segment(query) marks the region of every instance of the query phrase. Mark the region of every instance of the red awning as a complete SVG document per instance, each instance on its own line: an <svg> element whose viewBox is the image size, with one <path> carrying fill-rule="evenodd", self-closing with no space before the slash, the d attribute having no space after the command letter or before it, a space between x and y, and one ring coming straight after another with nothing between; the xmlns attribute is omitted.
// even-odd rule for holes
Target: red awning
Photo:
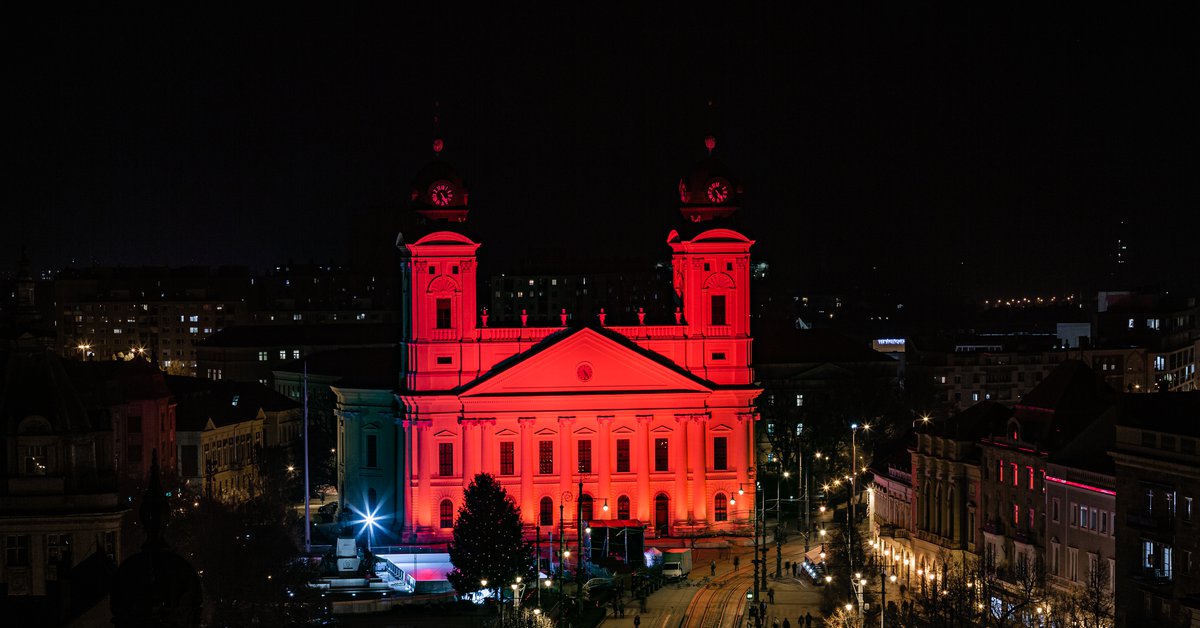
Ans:
<svg viewBox="0 0 1200 628"><path fill-rule="evenodd" d="M621 528L644 527L644 524L638 520L634 520L610 520L594 521L589 524L593 528Z"/></svg>

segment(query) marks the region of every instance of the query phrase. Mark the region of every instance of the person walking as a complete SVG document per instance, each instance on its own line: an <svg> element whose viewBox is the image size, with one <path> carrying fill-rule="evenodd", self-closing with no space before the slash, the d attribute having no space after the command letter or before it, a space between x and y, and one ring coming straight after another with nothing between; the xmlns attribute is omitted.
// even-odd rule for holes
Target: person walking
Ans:
<svg viewBox="0 0 1200 628"><path fill-rule="evenodd" d="M733 567L736 571L739 567L740 560L740 556L734 556L733 559Z"/></svg>
<svg viewBox="0 0 1200 628"><path fill-rule="evenodd" d="M711 561L710 566L710 576L715 576L716 569L717 565L715 559Z"/></svg>
<svg viewBox="0 0 1200 628"><path fill-rule="evenodd" d="M774 589L772 588L768 588L768 598L770 603L773 604L775 603L774 598Z"/></svg>
<svg viewBox="0 0 1200 628"><path fill-rule="evenodd" d="M640 614L635 614L635 616L633 622L635 628L639 628L641 623Z"/></svg>
<svg viewBox="0 0 1200 628"><path fill-rule="evenodd" d="M783 621L782 628L791 628L791 625L789 619L785 617Z"/></svg>
<svg viewBox="0 0 1200 628"><path fill-rule="evenodd" d="M805 628L811 628L812 622L812 617L811 612L806 612L805 621Z"/></svg>

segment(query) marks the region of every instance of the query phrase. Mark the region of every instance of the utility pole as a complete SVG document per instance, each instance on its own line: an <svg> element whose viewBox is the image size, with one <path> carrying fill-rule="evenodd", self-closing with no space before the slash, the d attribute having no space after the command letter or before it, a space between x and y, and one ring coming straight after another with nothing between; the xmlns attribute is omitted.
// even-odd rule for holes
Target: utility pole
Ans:
<svg viewBox="0 0 1200 628"><path fill-rule="evenodd" d="M307 360L304 361L303 372L304 403L303 412L303 438L304 460L304 489L305 511L305 550L306 556L311 553L311 506L308 433L308 418L309 414L308 397Z"/></svg>

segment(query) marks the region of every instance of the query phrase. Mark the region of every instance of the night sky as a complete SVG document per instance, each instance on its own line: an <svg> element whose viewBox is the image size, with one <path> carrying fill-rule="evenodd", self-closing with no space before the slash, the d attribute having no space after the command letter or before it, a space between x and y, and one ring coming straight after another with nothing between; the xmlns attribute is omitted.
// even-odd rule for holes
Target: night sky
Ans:
<svg viewBox="0 0 1200 628"><path fill-rule="evenodd" d="M260 268L288 261L346 260L350 247L391 246L392 236L351 228L383 213L406 211L411 176L432 156L434 102L439 103L445 157L461 169L471 193L471 226L483 240L484 274L513 265L532 243L595 256L666 257L665 235L677 219L677 180L703 153L704 134L716 134L718 155L743 175L745 230L760 242L754 251L792 284L805 288L950 289L970 294L1053 292L1185 281L1197 273L1197 48L1193 20L1171 15L1067 15L986 13L730 14L700 9L614 15L602 6L536 15L470 15L465 5L430 14L293 12L45 14L10 20L7 30L10 173L0 267L10 266L25 243L36 268L129 264L242 264ZM1110 278L1112 254L1122 233L1130 245L1132 278Z"/></svg>

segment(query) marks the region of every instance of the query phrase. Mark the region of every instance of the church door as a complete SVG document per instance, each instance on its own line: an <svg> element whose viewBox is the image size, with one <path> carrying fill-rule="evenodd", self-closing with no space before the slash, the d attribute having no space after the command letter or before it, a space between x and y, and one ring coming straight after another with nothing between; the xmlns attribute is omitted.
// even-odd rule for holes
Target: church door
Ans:
<svg viewBox="0 0 1200 628"><path fill-rule="evenodd" d="M669 499L667 495L663 494L659 494L655 499L655 529L658 536L662 537L668 535L669 529Z"/></svg>

